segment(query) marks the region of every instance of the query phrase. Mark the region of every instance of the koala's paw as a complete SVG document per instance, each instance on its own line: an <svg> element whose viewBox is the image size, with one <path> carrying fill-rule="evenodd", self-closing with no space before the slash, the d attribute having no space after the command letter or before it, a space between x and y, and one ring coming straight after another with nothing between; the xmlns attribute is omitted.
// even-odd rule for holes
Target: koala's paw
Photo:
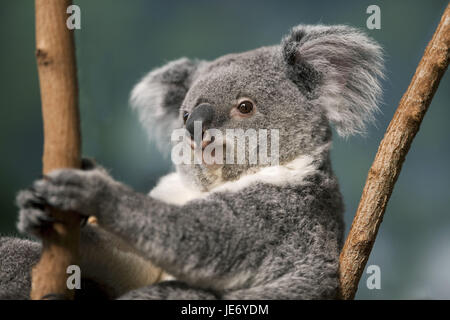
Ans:
<svg viewBox="0 0 450 320"><path fill-rule="evenodd" d="M17 224L17 227L20 232L39 236L45 232L49 228L50 228L54 220L51 216L47 207L44 199L39 196L31 189L27 189L19 192L16 199L17 206L19 207L19 220Z"/></svg>
<svg viewBox="0 0 450 320"><path fill-rule="evenodd" d="M99 167L95 160L91 158L82 158L81 163L81 169L85 171L92 170L99 168Z"/></svg>
<svg viewBox="0 0 450 320"><path fill-rule="evenodd" d="M102 172L107 175L108 175L107 170L98 164L94 159L90 158L82 158L81 163L81 170L85 171L98 170Z"/></svg>
<svg viewBox="0 0 450 320"><path fill-rule="evenodd" d="M104 203L112 202L113 188L109 187L115 185L114 180L108 176L104 170L98 169L93 169L86 171L74 169L54 170L42 179L35 181L33 188L34 192L47 204L55 208L65 211L74 211L86 216L95 216Z"/></svg>

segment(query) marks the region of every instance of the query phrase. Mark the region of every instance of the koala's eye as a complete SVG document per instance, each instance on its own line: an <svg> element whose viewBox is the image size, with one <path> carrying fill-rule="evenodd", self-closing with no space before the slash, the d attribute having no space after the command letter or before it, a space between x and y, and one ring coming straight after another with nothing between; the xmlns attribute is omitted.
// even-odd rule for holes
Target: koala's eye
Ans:
<svg viewBox="0 0 450 320"><path fill-rule="evenodd" d="M188 118L190 114L188 113L190 112L184 111L183 114L183 120L185 125L186 123Z"/></svg>
<svg viewBox="0 0 450 320"><path fill-rule="evenodd" d="M240 103L237 108L239 111L240 112L244 114L248 114L248 113L252 112L254 107L252 102L247 100Z"/></svg>

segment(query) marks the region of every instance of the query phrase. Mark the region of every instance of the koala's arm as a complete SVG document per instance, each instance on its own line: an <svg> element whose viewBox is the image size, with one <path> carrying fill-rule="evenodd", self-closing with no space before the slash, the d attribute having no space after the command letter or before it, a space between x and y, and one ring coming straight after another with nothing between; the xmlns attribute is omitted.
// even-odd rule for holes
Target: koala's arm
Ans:
<svg viewBox="0 0 450 320"><path fill-rule="evenodd" d="M236 200L236 195L216 194L202 200L194 200L183 206L177 206L168 204L127 188L122 188L110 194L114 200L108 201L112 206L99 211L98 219L100 225L134 247L145 257L179 279L193 285L221 290L225 287L229 286L236 274L256 272L268 248L265 245L265 237L270 238L271 229L268 223L259 219L254 213L253 202L242 208L237 209L231 202ZM248 278L241 278L242 282L248 281ZM243 285L246 283L236 283L233 285Z"/></svg>
<svg viewBox="0 0 450 320"><path fill-rule="evenodd" d="M106 296L110 298L118 297L128 291L146 285L157 282L161 275L161 270L143 258L131 247L116 236L96 225L87 224L81 228L80 241L80 264L83 283L82 286L83 290L77 291L77 298L100 296ZM0 264L1 282L5 280L0 286L17 298L28 297L30 288L30 281L29 272L31 268L38 260L41 250L40 242L10 238L0 238ZM43 231L47 229L53 221L43 203L43 199L39 197L30 189L20 191L16 200L19 207L19 221L18 226L19 230L40 238ZM13 276L4 275L5 272L12 272ZM3 291L0 297L6 296Z"/></svg>
<svg viewBox="0 0 450 320"><path fill-rule="evenodd" d="M262 219L255 213L264 206L264 194L252 194L242 198L250 201L242 201L237 205L238 195L226 193L213 195L205 199L192 201L183 206L171 205L136 192L124 185L115 181L104 173L98 170L85 171L77 170L61 170L51 173L47 179L38 180L34 185L34 189L50 205L63 210L72 210L97 217L99 226L116 235L138 251L145 257L180 280L198 285L213 283L218 284L225 283L237 272L250 272L260 265L266 246L266 239L276 236L270 234L270 221Z"/></svg>
<svg viewBox="0 0 450 320"><path fill-rule="evenodd" d="M99 289L110 298L117 297L130 290L159 281L163 271L138 254L136 250L118 237L97 225L88 223L81 228L80 241L80 265L83 279L94 282ZM17 196L16 202L19 209L19 219L17 227L22 232L40 238L42 233L55 221L49 214L45 199L39 196L33 188L20 191ZM15 239L8 242L13 251L18 253L13 256L21 257L20 249L26 245L33 248L38 257L40 250L40 243ZM96 165L94 161L89 159L83 159L82 166L84 170L93 170L107 176L106 170ZM20 263L27 271L33 263ZM83 294L92 295L91 290L83 290ZM24 291L28 295L29 289Z"/></svg>
<svg viewBox="0 0 450 320"><path fill-rule="evenodd" d="M226 192L213 194L203 200L194 200L182 206L171 205L136 192L100 172L85 172L78 170L63 170L51 174L49 179L35 182L35 188L51 205L64 210L74 210L96 216L101 226L119 237L147 258L179 279L193 285L222 291L261 286L265 284L284 286L283 292L291 297L308 296L307 290L320 283L320 279L330 276L335 280L338 247L332 244L333 251L330 256L325 252L327 239L336 242L334 230L324 232L322 222L334 217L321 215L321 220L311 219L311 214L305 215L302 211L309 212L310 208L301 208L308 203L300 200L301 193L275 186L257 185L245 189L238 193ZM252 294L253 299L269 294L263 289ZM279 252L288 254L283 258L278 257ZM295 264L301 265L297 275ZM309 250L311 245L317 246L315 250ZM271 298L279 298L274 291ZM277 275L280 281L274 281Z"/></svg>

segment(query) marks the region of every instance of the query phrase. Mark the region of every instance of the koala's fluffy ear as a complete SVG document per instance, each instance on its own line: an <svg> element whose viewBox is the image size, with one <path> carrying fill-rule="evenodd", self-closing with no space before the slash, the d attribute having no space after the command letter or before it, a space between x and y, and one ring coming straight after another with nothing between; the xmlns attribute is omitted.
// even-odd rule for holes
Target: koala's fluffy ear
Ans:
<svg viewBox="0 0 450 320"><path fill-rule="evenodd" d="M139 117L141 122L148 132L151 138L155 138L162 146L170 139L170 135L172 130L182 125L179 119L179 111L182 103L191 85L193 76L201 61L186 59L188 58L182 58L177 60L170 62L163 66L152 71L148 74L136 85L132 91L130 99L130 103L133 108L138 111Z"/></svg>
<svg viewBox="0 0 450 320"><path fill-rule="evenodd" d="M315 101L326 111L329 121L334 124L338 133L342 136L365 132L366 123L374 120L374 114L378 109L378 104L381 97L381 89L379 80L383 77L383 57L382 50L378 44L356 29L343 25L333 26L307 26L301 25L292 29L291 33L283 39L282 44L283 57L288 67L288 74L291 79L308 98Z"/></svg>

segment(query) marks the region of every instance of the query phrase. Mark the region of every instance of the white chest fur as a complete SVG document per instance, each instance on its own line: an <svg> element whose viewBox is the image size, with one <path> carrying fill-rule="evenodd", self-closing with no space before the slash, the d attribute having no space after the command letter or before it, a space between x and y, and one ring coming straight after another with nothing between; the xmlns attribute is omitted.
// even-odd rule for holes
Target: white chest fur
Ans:
<svg viewBox="0 0 450 320"><path fill-rule="evenodd" d="M281 165L266 167L254 173L245 175L234 181L229 181L221 184L206 192L200 190L194 186L187 184L182 178L178 172L175 172L162 177L158 183L149 195L154 198L168 203L181 206L192 200L197 199L205 198L213 193L222 192L237 192L255 183L263 183L281 186L288 185L296 185L301 184L304 178L317 170L313 163L313 156L301 156L288 163Z"/></svg>

